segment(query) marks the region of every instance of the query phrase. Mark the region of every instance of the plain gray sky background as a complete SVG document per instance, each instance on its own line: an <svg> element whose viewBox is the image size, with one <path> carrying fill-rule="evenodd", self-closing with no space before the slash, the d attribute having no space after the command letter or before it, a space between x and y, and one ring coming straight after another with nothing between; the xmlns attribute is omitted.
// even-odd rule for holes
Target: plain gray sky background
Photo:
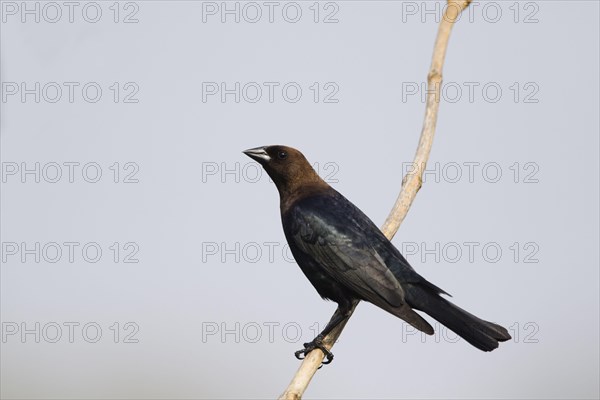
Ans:
<svg viewBox="0 0 600 400"><path fill-rule="evenodd" d="M256 167L240 151L259 145L281 143L299 148L337 188L381 225L398 194L405 163L412 161L425 109L419 96L406 93L425 80L437 27L432 2L346 1L318 4L320 22L314 23L314 2L298 2L303 14L296 24L282 18L283 2L277 3L272 24L262 1L262 19L255 23L207 14L203 23L203 3L191 1L119 3L119 22L115 23L113 2L98 2L103 14L97 24L84 21L94 17L94 5L78 2L70 24L66 5L58 22L49 23L57 11L39 2L40 23L31 14L21 23L21 2L3 2L1 31L2 129L2 220L1 315L4 337L1 350L1 394L3 398L274 398L284 389L299 363L292 355L327 321L336 306L322 301L294 263L285 260L276 191L264 174L255 182ZM311 398L599 398L599 190L598 1L498 2L486 7L481 2L457 24L451 38L444 74L447 85L429 166L440 165L440 180L430 174L393 242L406 253L416 270L454 296L453 301L475 314L508 327L515 338L492 353L482 353L449 334L423 342L403 322L368 304L360 305L335 349L335 363L320 370L305 395ZM237 104L233 95L203 97L203 82L259 83L264 95L256 104L245 100L256 95L251 84ZM63 165L63 176L56 184L8 174L14 166L34 168L36 161L51 180L54 162ZM22 243L31 248L59 242L64 255L54 264L51 245L37 264L31 254L21 261ZM94 161L103 171L97 184L84 181L80 167ZM289 81L301 86L302 95L297 103L286 102L280 90ZM81 247L96 241L103 255L96 264L83 260ZM82 98L81 87L95 81L103 90L96 104ZM40 81L40 102L12 93L23 81L31 90ZM40 323L40 343L33 335L7 334L16 327L34 329ZM81 329L90 322L87 339L94 338L93 325L103 329L98 343L87 343ZM73 184L68 181L66 162L78 162ZM55 103L48 102L57 95L51 81L63 87L63 96ZM70 263L65 242L79 242ZM72 104L64 82L77 82ZM138 343L123 343L136 325ZM271 104L265 82L277 82ZM137 166L136 183L121 183ZM122 262L137 245L136 263ZM337 103L324 103L325 95L336 90ZM68 341L68 322L75 322L73 344ZM136 103L122 102L137 86ZM117 263L110 247L116 242L120 248ZM119 183L114 183L114 163L119 162ZM332 11L338 23L321 22ZM53 344L57 325L62 327L62 336ZM138 23L121 22L131 12ZM314 81L319 85L318 103L314 102ZM114 98L114 81L120 87L117 104ZM288 18L294 18L294 5L287 5ZM458 165L463 176L452 184ZM493 103L498 86L503 94ZM115 321L120 334L115 344Z"/></svg>

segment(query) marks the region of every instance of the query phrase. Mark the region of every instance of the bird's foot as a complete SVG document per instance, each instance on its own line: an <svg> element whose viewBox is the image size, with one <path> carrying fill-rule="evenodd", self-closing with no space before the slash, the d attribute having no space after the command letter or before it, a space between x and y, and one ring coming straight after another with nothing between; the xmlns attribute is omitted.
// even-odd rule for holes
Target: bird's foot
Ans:
<svg viewBox="0 0 600 400"><path fill-rule="evenodd" d="M333 360L334 356L328 349L326 349L322 342L324 338L319 334L314 340L308 343L304 343L304 349L295 352L296 358L300 360L304 359L306 355L315 349L321 350L324 354L326 359L322 361L322 365L330 364Z"/></svg>

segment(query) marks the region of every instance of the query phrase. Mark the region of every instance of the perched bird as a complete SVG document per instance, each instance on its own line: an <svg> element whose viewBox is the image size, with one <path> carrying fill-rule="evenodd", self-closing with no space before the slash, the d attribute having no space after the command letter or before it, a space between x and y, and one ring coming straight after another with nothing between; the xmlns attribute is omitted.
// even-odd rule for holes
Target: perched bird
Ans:
<svg viewBox="0 0 600 400"><path fill-rule="evenodd" d="M305 344L303 349L295 353L298 358L317 348L321 349L327 357L326 363L332 362L333 356L322 344L323 338L350 314L354 304L361 300L367 301L402 319L419 330L431 335L435 332L431 325L414 310L425 312L480 350L491 351L498 347L498 342L512 339L507 330L501 326L481 319L456 306L439 295L447 293L418 274L375 224L358 208L319 177L301 152L290 147L275 145L248 149L244 153L261 164L276 185L280 196L280 209L283 228L288 243L295 260L322 298L334 301L338 304L338 309L324 330L311 342Z"/></svg>

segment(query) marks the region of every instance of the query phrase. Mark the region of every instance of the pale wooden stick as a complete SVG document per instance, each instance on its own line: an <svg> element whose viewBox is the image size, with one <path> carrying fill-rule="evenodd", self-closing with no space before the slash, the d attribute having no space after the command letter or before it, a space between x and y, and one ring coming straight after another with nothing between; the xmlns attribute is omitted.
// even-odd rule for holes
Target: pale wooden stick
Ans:
<svg viewBox="0 0 600 400"><path fill-rule="evenodd" d="M424 122L413 164L414 170L403 178L400 194L395 203L381 230L391 240L399 228L407 213L422 184L422 177L430 152L436 126L440 97L443 64L451 30L460 13L468 6L471 0L447 0L447 6L439 26L428 77L428 89ZM324 358L323 352L315 350L309 353L303 361L289 385L279 400L296 400L301 398ZM331 349L343 330L351 314L324 338L323 343L327 349ZM358 303L356 303L352 310L353 311Z"/></svg>

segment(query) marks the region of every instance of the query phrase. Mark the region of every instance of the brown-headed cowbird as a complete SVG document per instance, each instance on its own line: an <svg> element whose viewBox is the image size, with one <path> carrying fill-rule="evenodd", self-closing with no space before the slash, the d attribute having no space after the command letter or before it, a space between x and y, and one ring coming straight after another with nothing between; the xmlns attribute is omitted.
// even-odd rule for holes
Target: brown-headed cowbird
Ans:
<svg viewBox="0 0 600 400"><path fill-rule="evenodd" d="M498 325L481 319L456 306L439 295L447 293L418 274L375 224L358 208L319 177L301 152L289 147L277 145L250 149L243 152L261 164L276 185L280 195L280 209L284 233L295 260L322 298L338 302L338 309L324 330L311 342L305 344L305 348L295 353L298 358L317 348L321 349L327 357L326 363L331 362L333 355L323 347L322 340L330 331L348 316L353 305L360 300L365 300L402 319L421 331L431 335L434 331L431 325L413 310L423 311L453 331L472 345L483 351L491 351L498 347L498 342L511 339L506 329Z"/></svg>

